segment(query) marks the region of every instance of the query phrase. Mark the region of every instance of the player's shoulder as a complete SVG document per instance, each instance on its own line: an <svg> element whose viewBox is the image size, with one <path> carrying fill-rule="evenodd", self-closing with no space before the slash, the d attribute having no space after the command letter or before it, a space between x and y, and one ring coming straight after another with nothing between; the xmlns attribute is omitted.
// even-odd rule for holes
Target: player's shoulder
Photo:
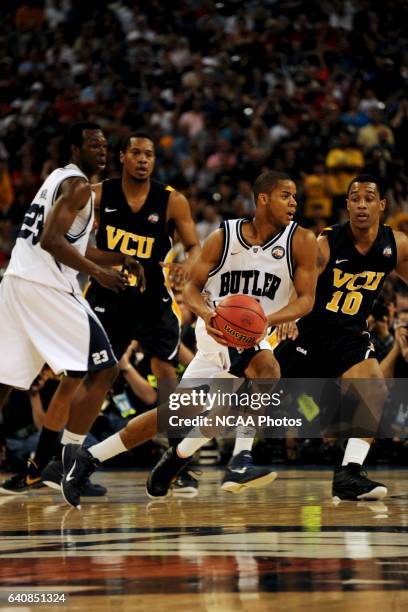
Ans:
<svg viewBox="0 0 408 612"><path fill-rule="evenodd" d="M334 224L325 227L320 231L319 236L319 237L324 236L332 236L339 233L340 232L345 231L346 225L347 224Z"/></svg>
<svg viewBox="0 0 408 612"><path fill-rule="evenodd" d="M315 242L316 238L315 234L311 230L300 225L295 225L294 230L293 239L294 243L302 243L302 244L306 243Z"/></svg>
<svg viewBox="0 0 408 612"><path fill-rule="evenodd" d="M390 228L388 229L392 232L398 250L404 249L408 254L408 237L404 232L397 230L395 230L388 226L384 226Z"/></svg>
<svg viewBox="0 0 408 612"><path fill-rule="evenodd" d="M151 189L158 191L174 193L178 194L179 192L172 186L166 183L159 181L155 179L150 179L150 185Z"/></svg>

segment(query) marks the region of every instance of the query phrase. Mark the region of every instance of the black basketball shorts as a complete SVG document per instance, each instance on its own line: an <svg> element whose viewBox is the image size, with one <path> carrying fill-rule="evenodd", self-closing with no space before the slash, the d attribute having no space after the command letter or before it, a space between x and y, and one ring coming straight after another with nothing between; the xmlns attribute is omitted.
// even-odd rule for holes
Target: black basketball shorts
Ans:
<svg viewBox="0 0 408 612"><path fill-rule="evenodd" d="M118 294L91 283L86 293L86 298L102 323L110 340L115 353L119 360L132 340L139 341L145 354L149 357L156 357L161 360L173 362L177 359L180 341L181 330L177 304L173 303L171 299L166 299L157 298L153 303L142 296L132 294L131 290L126 290Z"/></svg>
<svg viewBox="0 0 408 612"><path fill-rule="evenodd" d="M273 351L280 365L282 378L336 378L340 376L353 366L367 359L375 357L374 347L371 342L369 333L360 331L326 327L313 327L301 329L298 339L284 341Z"/></svg>

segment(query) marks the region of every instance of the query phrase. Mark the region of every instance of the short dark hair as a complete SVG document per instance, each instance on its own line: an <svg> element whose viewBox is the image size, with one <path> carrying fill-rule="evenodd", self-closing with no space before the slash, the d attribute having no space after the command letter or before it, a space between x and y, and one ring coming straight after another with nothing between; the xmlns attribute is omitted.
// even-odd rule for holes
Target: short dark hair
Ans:
<svg viewBox="0 0 408 612"><path fill-rule="evenodd" d="M155 147L155 143L151 135L150 136L147 132L139 131L135 131L130 133L125 137L123 139L120 146L120 151L125 152L127 152L126 151L130 145L132 137L133 138L140 138L149 140L152 142L154 149Z"/></svg>
<svg viewBox="0 0 408 612"><path fill-rule="evenodd" d="M75 145L73 146L81 147L83 143L83 132L86 130L101 130L101 127L97 123L91 122L77 122L70 126L67 138L69 146Z"/></svg>
<svg viewBox="0 0 408 612"><path fill-rule="evenodd" d="M279 181L292 180L292 179L288 174L280 172L274 171L266 171L259 175L255 182L253 188L254 199L256 205L258 197L260 193L270 193L276 186Z"/></svg>
<svg viewBox="0 0 408 612"><path fill-rule="evenodd" d="M353 184L358 182L361 183L374 183L377 187L379 193L380 199L384 199L385 193L384 187L382 181L378 178L372 175L368 174L361 174L353 178L348 187L347 192L347 198L351 188Z"/></svg>

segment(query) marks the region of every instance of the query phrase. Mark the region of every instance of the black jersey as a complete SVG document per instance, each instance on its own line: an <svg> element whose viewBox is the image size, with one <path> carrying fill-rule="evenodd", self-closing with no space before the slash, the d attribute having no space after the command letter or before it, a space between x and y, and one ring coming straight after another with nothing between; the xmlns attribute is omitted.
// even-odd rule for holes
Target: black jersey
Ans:
<svg viewBox="0 0 408 612"><path fill-rule="evenodd" d="M318 279L314 308L310 314L300 320L300 329L307 328L311 326L338 326L340 334L342 329L365 330L367 318L387 276L395 268L397 261L397 248L392 228L380 224L377 236L370 250L366 255L362 255L355 247L353 242L349 223L327 227L323 232L329 241L330 251L330 258L325 269Z"/></svg>
<svg viewBox="0 0 408 612"><path fill-rule="evenodd" d="M167 261L171 253L173 240L174 226L166 221L167 206L172 187L151 179L150 189L147 198L139 211L133 213L129 206L122 188L120 177L103 181L100 208L100 219L96 239L97 247L103 250L116 251L136 258L144 267L146 279L146 288L143 301L161 299L167 299L169 295L165 286L165 276L159 262Z"/></svg>

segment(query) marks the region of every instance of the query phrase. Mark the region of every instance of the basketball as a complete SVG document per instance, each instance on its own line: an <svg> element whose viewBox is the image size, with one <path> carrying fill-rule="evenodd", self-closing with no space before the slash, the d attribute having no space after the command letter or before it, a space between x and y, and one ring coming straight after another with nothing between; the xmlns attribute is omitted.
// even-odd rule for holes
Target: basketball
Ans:
<svg viewBox="0 0 408 612"><path fill-rule="evenodd" d="M229 346L240 348L251 348L263 337L266 321L266 316L260 304L255 298L244 295L235 295L224 298L218 305L216 309L216 315L212 321L212 325L222 333Z"/></svg>

